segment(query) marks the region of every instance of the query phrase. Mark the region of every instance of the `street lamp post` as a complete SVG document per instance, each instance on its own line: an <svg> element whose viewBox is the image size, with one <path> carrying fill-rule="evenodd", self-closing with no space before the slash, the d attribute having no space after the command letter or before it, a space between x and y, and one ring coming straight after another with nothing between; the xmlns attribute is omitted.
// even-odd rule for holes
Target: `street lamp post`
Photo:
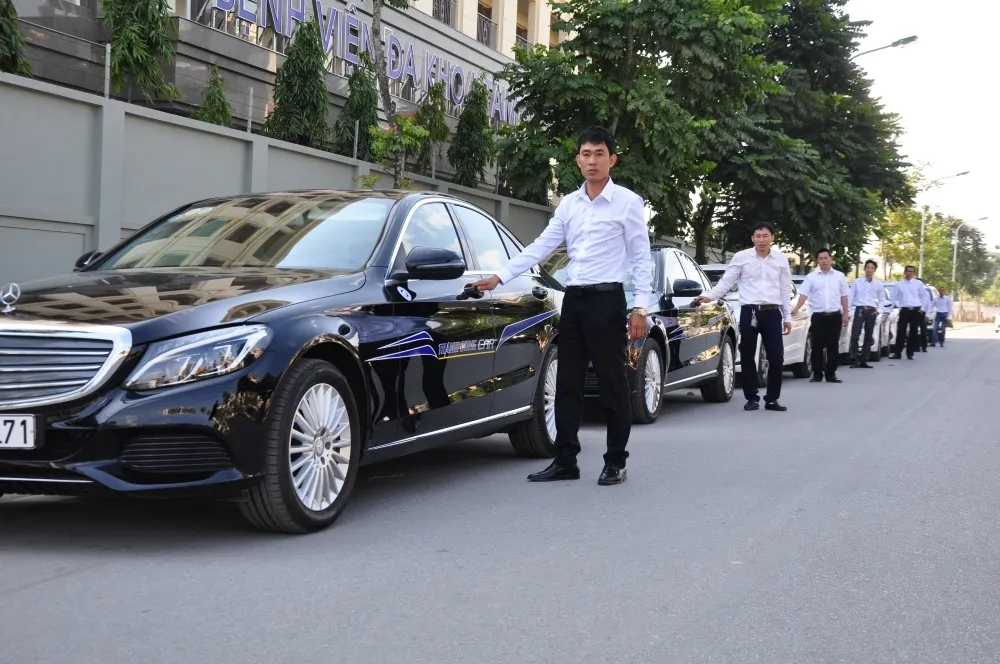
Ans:
<svg viewBox="0 0 1000 664"><path fill-rule="evenodd" d="M928 209L922 210L921 223L921 232L919 252L919 258L918 277L922 278L922 271L924 260L924 251L925 231L928 214ZM945 180L956 177L967 175L970 171L965 171L956 174L939 178L929 183L923 190L926 190Z"/></svg>
<svg viewBox="0 0 1000 664"><path fill-rule="evenodd" d="M854 55L849 59L853 60L863 55L886 49L904 46L914 42L917 40L917 36L913 35L895 41L890 44L866 51Z"/></svg>
<svg viewBox="0 0 1000 664"><path fill-rule="evenodd" d="M953 300L958 300L957 274L957 255L959 235L960 230L967 222L961 222L954 232L953 239L953 270L952 277L953 291L952 296ZM985 221L989 217L982 217L976 221L978 222Z"/></svg>

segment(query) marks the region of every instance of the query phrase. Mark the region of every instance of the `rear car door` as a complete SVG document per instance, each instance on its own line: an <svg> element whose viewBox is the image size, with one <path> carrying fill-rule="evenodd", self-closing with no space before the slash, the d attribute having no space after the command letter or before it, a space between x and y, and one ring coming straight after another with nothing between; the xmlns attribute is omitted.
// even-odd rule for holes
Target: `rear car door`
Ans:
<svg viewBox="0 0 1000 664"><path fill-rule="evenodd" d="M495 333L491 318L490 294L486 293L478 298L470 298L462 291L471 278L467 275L454 280L412 280L391 287L394 303L394 319L399 339L379 349L379 359L399 359L401 364L396 400L400 405L401 434L404 439L429 434L489 417L492 398L493 352ZM463 256L468 266L471 258L468 248L461 240L447 206L442 202L433 201L416 204L404 228L400 246L395 256L392 271L396 273L405 263L405 256L417 246L449 249Z"/></svg>
<svg viewBox="0 0 1000 664"><path fill-rule="evenodd" d="M716 368L721 347L723 328L728 308L722 298L711 303L698 306L692 299L692 307L696 310L695 321L698 332L696 366L698 374ZM700 284L703 293L710 291L712 287L710 281L695 261L689 255L679 250L677 254L688 279Z"/></svg>
<svg viewBox="0 0 1000 664"><path fill-rule="evenodd" d="M668 341L672 360L669 379L671 383L693 377L697 373L693 364L703 349L704 340L700 338L698 306L691 297L674 297L673 286L678 279L689 279L684 271L677 250L667 248L663 253L663 261L666 291L669 295L671 316L676 316L676 327L671 329Z"/></svg>
<svg viewBox="0 0 1000 664"><path fill-rule="evenodd" d="M547 341L545 330L558 311L553 304L550 285L543 282L537 270L533 269L492 291L492 314L497 336L493 361L496 390L493 399L492 414L496 415L510 412L531 404L538 373ZM455 203L452 207L471 247L476 277L493 275L502 269L509 259L520 253L521 247L494 220L473 207Z"/></svg>

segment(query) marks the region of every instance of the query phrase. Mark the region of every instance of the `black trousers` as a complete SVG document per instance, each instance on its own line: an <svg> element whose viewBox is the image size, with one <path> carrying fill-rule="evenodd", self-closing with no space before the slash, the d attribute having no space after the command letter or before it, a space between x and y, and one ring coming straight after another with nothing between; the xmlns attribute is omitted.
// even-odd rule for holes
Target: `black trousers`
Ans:
<svg viewBox="0 0 1000 664"><path fill-rule="evenodd" d="M850 356L852 360L857 360L862 363L866 363L870 357L870 353L874 340L873 332L878 316L877 309L856 306L852 328L850 348ZM864 331L864 347L859 351L859 342L862 330ZM880 353L880 348L875 350Z"/></svg>
<svg viewBox="0 0 1000 664"><path fill-rule="evenodd" d="M920 324L924 318L924 314L922 310L918 308L901 308L897 326L896 345L894 352L896 356L901 356L904 342L906 346L906 352L908 357L912 357L919 346Z"/></svg>
<svg viewBox="0 0 1000 664"><path fill-rule="evenodd" d="M811 365L813 377L819 377L834 378L839 364L839 340L843 328L842 312L813 313L811 318L810 333L812 337ZM824 364L824 351L827 357Z"/></svg>
<svg viewBox="0 0 1000 664"><path fill-rule="evenodd" d="M918 338L918 345L925 353L927 350L930 334L926 316L923 312L920 312L918 324L919 329Z"/></svg>
<svg viewBox="0 0 1000 664"><path fill-rule="evenodd" d="M559 356L555 402L555 411L557 464L564 466L573 465L581 449L578 434L583 414L584 392L588 365L591 361L598 379L600 399L605 412L607 425L607 451L603 458L608 463L624 469L628 455L626 447L631 432L631 404L626 370L627 332L627 305L623 288L607 291L591 291L568 287L564 298L559 327Z"/></svg>
<svg viewBox="0 0 1000 664"><path fill-rule="evenodd" d="M761 337L769 364L765 402L776 402L780 397L784 359L784 346L782 330L782 312L778 309L759 310L755 305L742 305L739 324L740 334L741 373L744 396L749 401L759 402L759 389L756 356L758 335Z"/></svg>

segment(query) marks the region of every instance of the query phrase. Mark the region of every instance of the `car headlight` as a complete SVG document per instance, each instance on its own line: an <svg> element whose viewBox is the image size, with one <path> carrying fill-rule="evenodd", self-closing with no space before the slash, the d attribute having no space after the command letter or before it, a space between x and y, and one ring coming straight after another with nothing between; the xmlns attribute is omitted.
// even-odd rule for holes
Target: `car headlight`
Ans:
<svg viewBox="0 0 1000 664"><path fill-rule="evenodd" d="M223 375L242 369L259 357L272 339L271 329L262 325L253 325L209 331L159 342L151 344L142 361L125 382L125 388L136 390L146 390L182 384Z"/></svg>

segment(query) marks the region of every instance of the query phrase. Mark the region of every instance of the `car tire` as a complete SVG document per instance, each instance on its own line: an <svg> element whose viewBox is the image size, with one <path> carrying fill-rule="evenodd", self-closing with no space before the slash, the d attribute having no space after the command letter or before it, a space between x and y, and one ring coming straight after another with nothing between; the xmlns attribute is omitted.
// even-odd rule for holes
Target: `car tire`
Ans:
<svg viewBox="0 0 1000 664"><path fill-rule="evenodd" d="M811 374L810 362L811 348L811 333L807 331L803 354L803 361L792 366L792 373L795 378L808 378Z"/></svg>
<svg viewBox="0 0 1000 664"><path fill-rule="evenodd" d="M703 399L707 402L718 403L724 403L730 401L735 389L735 357L734 342L727 334L723 339L723 344L721 349L718 369L716 375L711 381L700 388Z"/></svg>
<svg viewBox="0 0 1000 664"><path fill-rule="evenodd" d="M360 465L361 437L360 418L350 385L342 373L330 363L316 359L305 359L297 362L289 369L274 394L267 424L265 469L260 483L245 492L245 499L240 505L243 516L252 526L265 531L292 534L303 534L327 528L340 516L349 500ZM323 446L293 438L293 433L308 436L306 427L334 427L338 433L328 433L329 438ZM332 406L333 414L314 416L313 405ZM318 471L323 481L329 483L324 496L320 487L313 484ZM293 441L301 443L298 447L313 445L313 449L293 451ZM307 504L302 492L309 494L315 505ZM296 476L292 466L298 463L301 474Z"/></svg>
<svg viewBox="0 0 1000 664"><path fill-rule="evenodd" d="M554 409L555 389L558 366L558 346L552 345L543 360L536 385L531 418L517 425L509 434L511 445L518 456L528 458L552 458L556 457L554 425Z"/></svg>
<svg viewBox="0 0 1000 664"><path fill-rule="evenodd" d="M662 349L658 340L646 337L637 365L635 379L638 384L633 386L632 403L632 414L633 422L639 424L650 424L656 421L662 406L663 390L663 368L666 364L661 361ZM654 407L650 409L647 399L647 390L653 389L646 385L648 378L658 383L654 393L649 396L654 402ZM647 377L647 367L650 373Z"/></svg>

